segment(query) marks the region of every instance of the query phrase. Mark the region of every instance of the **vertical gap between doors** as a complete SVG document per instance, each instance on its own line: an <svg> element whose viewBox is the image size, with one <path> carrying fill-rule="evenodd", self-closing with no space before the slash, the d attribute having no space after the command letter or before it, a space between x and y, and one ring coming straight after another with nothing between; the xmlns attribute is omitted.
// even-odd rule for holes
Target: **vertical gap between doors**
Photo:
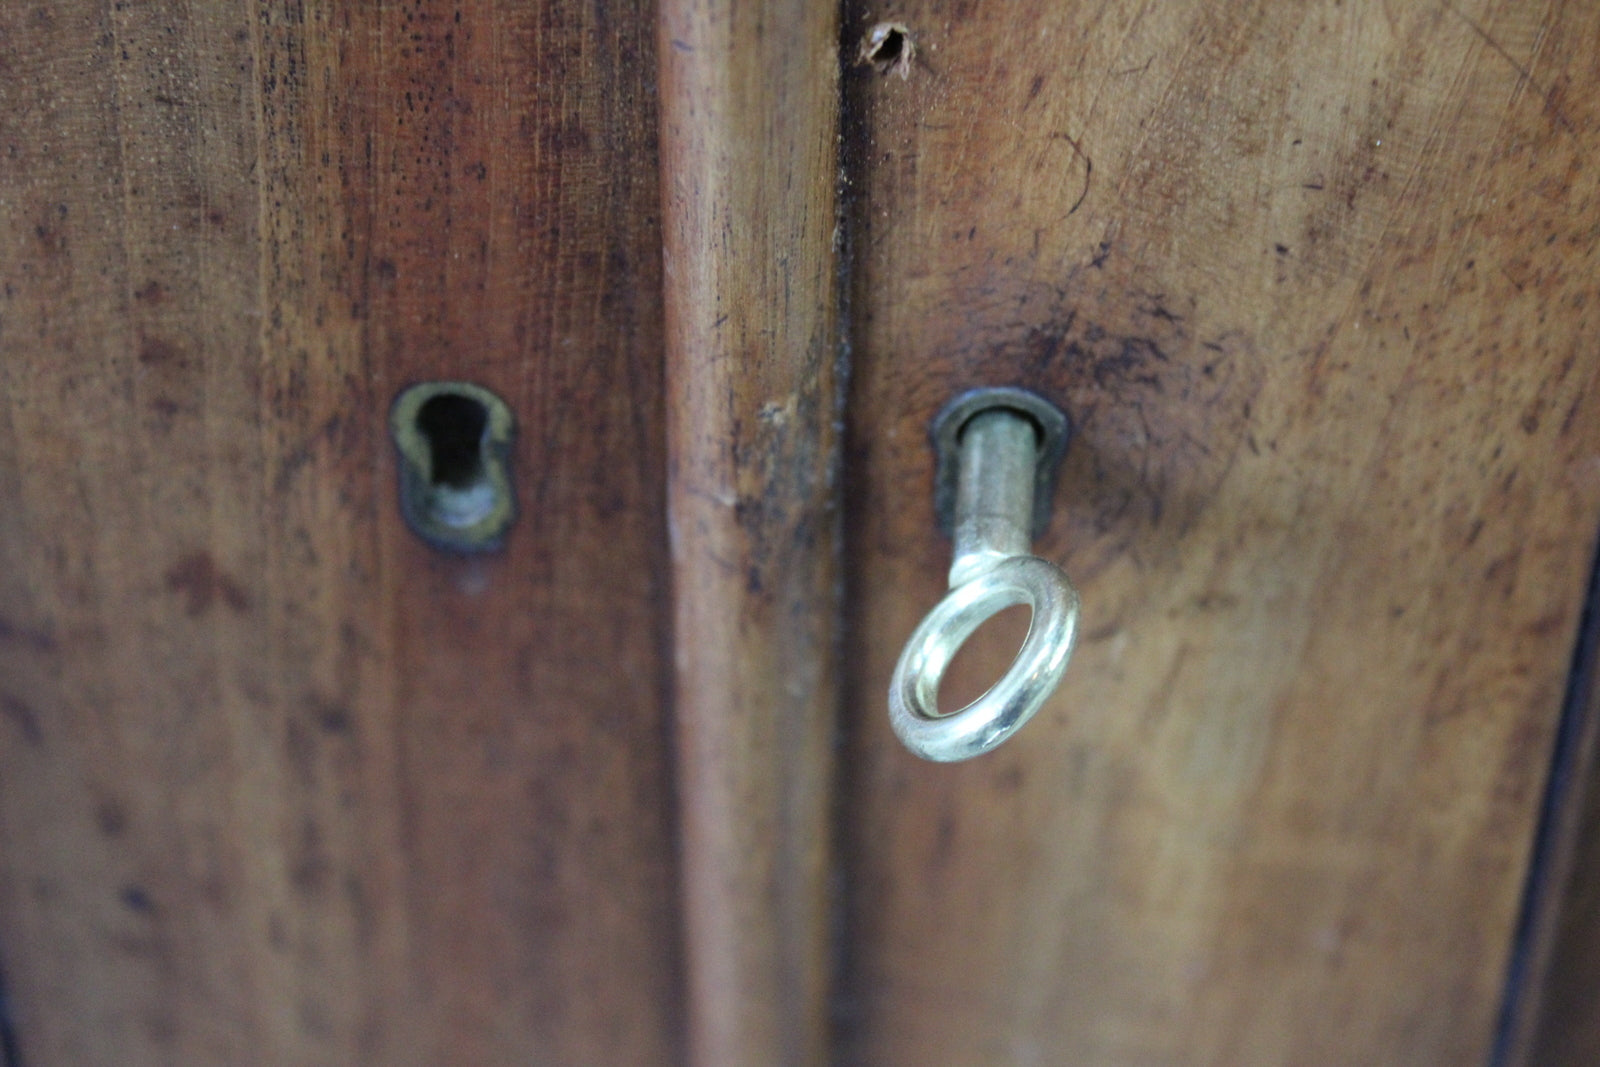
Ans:
<svg viewBox="0 0 1600 1067"><path fill-rule="evenodd" d="M1600 543L1597 539L1541 805L1504 984L1501 1008L1489 1067L1517 1067L1526 1062L1537 1030L1545 986L1554 978L1549 966L1569 884L1573 853L1580 847L1580 831L1600 834L1600 825L1582 826L1585 798L1595 771L1594 757L1597 714L1600 710L1600 674Z"/></svg>

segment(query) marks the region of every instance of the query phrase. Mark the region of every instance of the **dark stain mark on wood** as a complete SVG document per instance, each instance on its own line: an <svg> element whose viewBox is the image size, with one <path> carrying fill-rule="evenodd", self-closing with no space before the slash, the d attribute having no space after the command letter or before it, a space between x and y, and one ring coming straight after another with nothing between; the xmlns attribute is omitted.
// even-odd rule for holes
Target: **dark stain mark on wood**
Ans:
<svg viewBox="0 0 1600 1067"><path fill-rule="evenodd" d="M109 838L121 837L128 829L129 819L125 806L119 799L112 797L101 798L95 807L94 816L97 828L102 835Z"/></svg>
<svg viewBox="0 0 1600 1067"><path fill-rule="evenodd" d="M24 739L31 747L42 747L44 737L37 715L31 706L13 694L0 694L0 714L14 723Z"/></svg>
<svg viewBox="0 0 1600 1067"><path fill-rule="evenodd" d="M1163 465L1184 468L1199 464L1211 451L1216 434L1206 430L1219 414L1227 411L1242 437L1244 400L1237 390L1251 388L1236 360L1243 346L1239 337L1224 337L1213 343L1223 349L1219 357L1211 346L1196 342L1181 316L1159 303L1133 311L1131 321L1111 327L1070 315L1061 325L1037 330L1027 339L1028 361L1042 373L1052 370L1061 375L1082 434L1108 431L1108 437L1133 448L1139 467L1154 479Z"/></svg>
<svg viewBox="0 0 1600 1067"><path fill-rule="evenodd" d="M968 341L992 366L1013 368L1015 380L1056 400L1074 419L1074 444L1061 474L1080 505L1069 512L1078 543L1114 529L1154 547L1149 530L1166 522L1171 527L1155 540L1170 548L1192 526L1240 451L1247 449L1253 401L1265 374L1253 341L1242 331L1223 328L1194 295L1142 289L1124 274L1126 265L1106 242L1057 286L1017 291L998 286L994 295L1013 309L988 308L982 321L1009 313L1021 320L1004 329L974 333ZM1129 518L1143 516L1146 532L1132 536ZM1107 300L1108 287L1116 287L1118 299Z"/></svg>
<svg viewBox="0 0 1600 1067"><path fill-rule="evenodd" d="M168 290L158 281L152 280L134 292L134 297L137 302L155 306L166 303L169 298Z"/></svg>
<svg viewBox="0 0 1600 1067"><path fill-rule="evenodd" d="M197 617L206 613L218 602L237 613L248 612L251 602L248 593L238 581L219 568L211 555L203 550L185 556L170 568L164 577L167 590L182 595L185 601L185 613L191 617Z"/></svg>
<svg viewBox="0 0 1600 1067"><path fill-rule="evenodd" d="M291 885L297 893L307 896L319 895L326 886L331 867L331 863L324 844L320 827L313 818L308 817L303 820L291 851L289 876Z"/></svg>
<svg viewBox="0 0 1600 1067"><path fill-rule="evenodd" d="M141 885L133 884L124 887L119 894L119 901L130 910L142 915L149 915L155 911L155 906L148 893Z"/></svg>
<svg viewBox="0 0 1600 1067"><path fill-rule="evenodd" d="M54 634L45 629L22 626L0 616L0 643L21 645L39 653L50 653L57 650L58 644Z"/></svg>
<svg viewBox="0 0 1600 1067"><path fill-rule="evenodd" d="M161 395L150 401L150 409L156 415L159 428L163 431L170 431L178 415L184 411L183 406L169 396Z"/></svg>
<svg viewBox="0 0 1600 1067"><path fill-rule="evenodd" d="M171 366L180 369L188 366L188 362L183 352L176 344L160 338L144 337L141 342L137 356L138 362L144 366L159 367Z"/></svg>
<svg viewBox="0 0 1600 1067"><path fill-rule="evenodd" d="M349 733L353 725L353 718L349 709L340 703L315 695L307 698L306 707L312 721L325 733L339 735Z"/></svg>
<svg viewBox="0 0 1600 1067"><path fill-rule="evenodd" d="M996 774L993 780L993 787L995 791L1004 794L1018 793L1026 781L1026 775L1021 765L1012 763Z"/></svg>

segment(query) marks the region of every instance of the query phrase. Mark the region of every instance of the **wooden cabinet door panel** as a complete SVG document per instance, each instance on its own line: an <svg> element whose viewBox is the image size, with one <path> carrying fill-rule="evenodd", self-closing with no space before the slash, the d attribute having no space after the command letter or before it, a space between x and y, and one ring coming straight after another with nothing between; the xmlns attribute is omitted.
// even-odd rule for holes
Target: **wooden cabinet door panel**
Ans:
<svg viewBox="0 0 1600 1067"><path fill-rule="evenodd" d="M20 1049L26 1064L669 1063L681 1057L679 946L667 732L669 671L652 11L646 6L496 3L7 4L1 14L0 493L0 944ZM437 377L473 379L503 396L518 417L513 465L523 514L499 556L453 559L424 546L400 522L386 412L402 386Z"/></svg>
<svg viewBox="0 0 1600 1067"><path fill-rule="evenodd" d="M1600 203L1587 161L1600 142L1600 22L1589 5L1134 3L987 5L926 1L893 10L916 50L902 77L861 65L847 88L854 258L850 423L847 815L846 1062L865 1064L1454 1064L1482 1062L1489 1049L1600 507L1595 280ZM1062 562L1084 595L1083 638L1057 699L995 755L956 767L919 765L891 737L880 706L900 643L941 592L949 550L931 518L928 420L960 388L1020 384L1057 400L1077 425L1041 554ZM997 678L1011 649L992 645L972 673ZM855 6L846 24L864 36L882 11Z"/></svg>
<svg viewBox="0 0 1600 1067"><path fill-rule="evenodd" d="M894 11L807 3L77 3L0 11L0 969L19 1058L40 1065L265 1063L1453 1064L1489 1055L1600 511L1596 262L1600 255L1600 18L1584 3L978 3L916 0ZM999 752L959 767L918 764L889 735L883 697L900 644L942 591L950 550L932 518L929 419L957 390L1010 383L1059 402L1077 427L1039 553L1064 564L1085 597L1082 641L1059 696ZM387 407L412 382L463 378L494 389L517 416L512 468L521 515L499 555L456 557L423 545L400 520ZM1005 636L977 640L954 683L973 694L1010 656Z"/></svg>

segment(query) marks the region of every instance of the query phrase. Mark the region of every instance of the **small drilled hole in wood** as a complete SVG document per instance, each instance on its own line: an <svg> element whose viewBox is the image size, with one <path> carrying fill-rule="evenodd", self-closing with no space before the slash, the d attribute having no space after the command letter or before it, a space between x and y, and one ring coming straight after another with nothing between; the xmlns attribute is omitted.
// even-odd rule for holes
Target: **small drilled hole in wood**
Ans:
<svg viewBox="0 0 1600 1067"><path fill-rule="evenodd" d="M908 78L915 56L916 46L909 29L903 22L881 22L871 27L862 41L858 55L858 62L869 64L880 74L898 74L903 79Z"/></svg>
<svg viewBox="0 0 1600 1067"><path fill-rule="evenodd" d="M985 694L1009 669L1027 636L1032 620L1032 610L1027 604L1016 604L999 611L984 622L959 648L941 679L937 704L940 715L956 713Z"/></svg>

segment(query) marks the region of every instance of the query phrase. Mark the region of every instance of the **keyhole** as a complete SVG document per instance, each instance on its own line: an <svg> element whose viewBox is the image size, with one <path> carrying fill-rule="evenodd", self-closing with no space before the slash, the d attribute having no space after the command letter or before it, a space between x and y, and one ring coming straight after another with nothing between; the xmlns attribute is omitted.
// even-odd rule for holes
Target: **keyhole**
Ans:
<svg viewBox="0 0 1600 1067"><path fill-rule="evenodd" d="M399 395L391 412L391 429L401 459L400 484L402 513L415 532L437 547L469 552L497 549L514 515L508 470L513 418L505 404L486 388L465 382L435 382L412 386Z"/></svg>
<svg viewBox="0 0 1600 1067"><path fill-rule="evenodd" d="M416 420L417 428L428 442L431 462L431 481L434 486L461 490L483 480L484 466L481 453L488 421L488 412L481 402L461 394L445 393L431 397L419 409Z"/></svg>

